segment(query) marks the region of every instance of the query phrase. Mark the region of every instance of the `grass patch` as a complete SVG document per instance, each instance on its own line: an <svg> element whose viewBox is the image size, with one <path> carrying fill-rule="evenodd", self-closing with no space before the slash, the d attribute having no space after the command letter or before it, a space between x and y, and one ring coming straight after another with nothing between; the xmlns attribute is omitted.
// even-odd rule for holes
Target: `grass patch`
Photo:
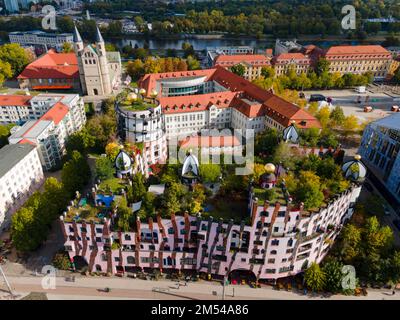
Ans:
<svg viewBox="0 0 400 320"><path fill-rule="evenodd" d="M226 221L233 219L235 223L240 223L240 221L245 219L249 216L248 213L248 204L247 199L236 197L220 197L216 196L216 197L206 202L212 206L211 210L202 214L203 217L207 217L211 216L215 219L219 219L221 218Z"/></svg>
<svg viewBox="0 0 400 320"><path fill-rule="evenodd" d="M106 190L106 188L110 188L113 193L115 193L119 191L124 188L125 188L126 185L124 181L118 178L111 178L101 182L99 186L99 190Z"/></svg>

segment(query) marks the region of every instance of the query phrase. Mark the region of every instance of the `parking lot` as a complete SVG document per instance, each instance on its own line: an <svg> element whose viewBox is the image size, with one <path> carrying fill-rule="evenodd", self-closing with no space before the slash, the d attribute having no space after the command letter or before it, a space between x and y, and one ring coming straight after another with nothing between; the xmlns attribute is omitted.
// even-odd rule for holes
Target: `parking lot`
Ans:
<svg viewBox="0 0 400 320"><path fill-rule="evenodd" d="M344 90L316 90L304 91L307 101L311 94L321 94L328 98L332 98L332 106L342 106L345 116L355 115L362 121L370 121L381 118L393 113L391 110L392 106L396 105L400 105L400 95L388 94L384 92L373 92L368 90L364 93L359 94L355 90L348 89ZM371 112L364 112L364 106L371 106L374 110ZM356 103L360 96L361 100L361 103ZM368 102L365 101L368 96Z"/></svg>

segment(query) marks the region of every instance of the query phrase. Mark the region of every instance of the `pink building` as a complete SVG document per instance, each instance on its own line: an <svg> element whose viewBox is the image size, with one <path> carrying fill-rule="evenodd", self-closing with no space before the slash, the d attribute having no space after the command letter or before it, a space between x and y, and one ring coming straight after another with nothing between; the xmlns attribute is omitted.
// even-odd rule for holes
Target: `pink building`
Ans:
<svg viewBox="0 0 400 320"><path fill-rule="evenodd" d="M305 212L302 207L295 207L289 199L275 203L263 203L256 198L251 189L249 200L249 223L235 224L231 221L204 219L186 214L182 216L172 214L170 219L162 219L159 215L155 221L151 218L146 222L137 220L135 232L122 232L113 230L112 222L109 218L99 222L74 221L69 219L67 213L60 217L63 232L66 240L65 247L71 259L83 259L87 264L90 272L101 272L114 274L158 269L162 271L175 270L204 272L220 278L238 270L252 274L255 279L264 280L271 280L297 274L312 262L320 262L327 253L342 227L344 221L352 216L354 204L360 193L361 186L353 183L348 190L330 200L328 204L315 212Z"/></svg>

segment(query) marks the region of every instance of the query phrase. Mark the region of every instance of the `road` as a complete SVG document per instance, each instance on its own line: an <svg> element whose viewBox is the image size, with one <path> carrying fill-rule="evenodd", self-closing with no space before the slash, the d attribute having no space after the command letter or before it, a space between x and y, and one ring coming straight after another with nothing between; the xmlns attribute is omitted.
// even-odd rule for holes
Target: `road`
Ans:
<svg viewBox="0 0 400 320"><path fill-rule="evenodd" d="M76 277L75 282L67 282L63 277L56 277L55 289L43 289L41 285L42 277L18 277L12 276L8 278L16 298L21 298L31 292L43 292L47 293L49 298L54 299L102 299L106 298L117 299L191 300L222 300L222 286L217 283L201 281L194 283L189 283L185 286L178 287L176 283L166 280L161 280L157 281L122 278L86 277ZM308 295L306 296L301 293L275 290L268 286L257 289L239 285L233 286L226 286L225 293L225 300L315 300L319 299L342 300L400 300L400 291L393 296L389 290L380 290L368 289L368 295L359 297L353 296L334 295L330 296L314 295ZM0 281L0 293L3 292L3 296L6 296L5 289L5 284ZM104 287L108 287L112 290L108 293L98 291ZM161 288L167 292L154 292L153 288Z"/></svg>

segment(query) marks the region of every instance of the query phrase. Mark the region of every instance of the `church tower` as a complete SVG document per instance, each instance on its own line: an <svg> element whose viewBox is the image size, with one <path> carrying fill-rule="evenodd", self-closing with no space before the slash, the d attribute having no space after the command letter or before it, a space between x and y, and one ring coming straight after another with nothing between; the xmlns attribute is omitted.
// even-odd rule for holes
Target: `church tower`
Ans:
<svg viewBox="0 0 400 320"><path fill-rule="evenodd" d="M105 43L103 38L98 27L96 29L96 49L98 56L100 71L100 75L102 80L103 88L103 95L107 95L112 93L110 74L108 62L106 52Z"/></svg>
<svg viewBox="0 0 400 320"><path fill-rule="evenodd" d="M83 41L79 32L75 24L74 26L73 39L73 45L75 53L77 56L79 73L81 86L82 90L84 94L87 94L86 85L84 74L84 68L82 59L82 55L84 48Z"/></svg>

